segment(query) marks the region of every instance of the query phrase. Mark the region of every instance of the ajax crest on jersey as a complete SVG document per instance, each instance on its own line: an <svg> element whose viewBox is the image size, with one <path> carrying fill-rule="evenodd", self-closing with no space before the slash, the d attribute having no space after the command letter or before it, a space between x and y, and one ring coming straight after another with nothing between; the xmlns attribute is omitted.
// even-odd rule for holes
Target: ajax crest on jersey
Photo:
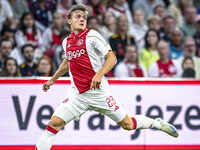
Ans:
<svg viewBox="0 0 200 150"><path fill-rule="evenodd" d="M84 40L83 39L79 39L77 42L77 45L80 46L84 43Z"/></svg>
<svg viewBox="0 0 200 150"><path fill-rule="evenodd" d="M172 65L170 65L169 68L169 72L172 73L176 72L176 70L174 66Z"/></svg>

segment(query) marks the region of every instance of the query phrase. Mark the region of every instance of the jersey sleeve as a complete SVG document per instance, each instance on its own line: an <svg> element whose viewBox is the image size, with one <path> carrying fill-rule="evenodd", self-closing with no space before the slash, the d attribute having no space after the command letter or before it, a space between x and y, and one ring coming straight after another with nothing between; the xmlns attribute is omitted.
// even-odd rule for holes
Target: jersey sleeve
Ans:
<svg viewBox="0 0 200 150"><path fill-rule="evenodd" d="M66 59L69 59L67 57L67 53L66 49L67 45L66 47L67 43L67 38L65 38L62 43L62 47L65 53Z"/></svg>
<svg viewBox="0 0 200 150"><path fill-rule="evenodd" d="M104 57L108 52L110 49L111 51L111 47L110 46L105 40L97 31L93 30L92 29L90 34L94 37L93 40L93 44L95 49L98 50Z"/></svg>

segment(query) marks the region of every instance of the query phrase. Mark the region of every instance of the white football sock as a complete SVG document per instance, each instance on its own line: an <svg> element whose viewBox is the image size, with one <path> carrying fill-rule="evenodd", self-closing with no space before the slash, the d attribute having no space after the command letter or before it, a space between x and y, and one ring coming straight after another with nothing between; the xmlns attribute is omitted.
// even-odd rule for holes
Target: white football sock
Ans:
<svg viewBox="0 0 200 150"><path fill-rule="evenodd" d="M50 148L51 148L55 138L55 136L58 131L57 131L51 127L49 126L47 126L47 127L43 134L39 139L36 146L35 150L50 150Z"/></svg>
<svg viewBox="0 0 200 150"><path fill-rule="evenodd" d="M160 122L145 116L141 115L135 115L134 117L136 121L137 126L136 129L146 129L150 128L159 129L161 128L161 126Z"/></svg>

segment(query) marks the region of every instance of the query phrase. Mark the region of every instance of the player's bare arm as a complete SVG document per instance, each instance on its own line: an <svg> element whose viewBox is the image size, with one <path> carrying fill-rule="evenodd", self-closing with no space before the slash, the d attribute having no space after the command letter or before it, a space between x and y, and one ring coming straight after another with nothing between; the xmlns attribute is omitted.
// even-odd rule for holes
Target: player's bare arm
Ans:
<svg viewBox="0 0 200 150"><path fill-rule="evenodd" d="M46 90L49 90L51 85L53 85L56 80L63 75L69 71L69 67L68 60L66 59L64 59L59 68L55 73L51 79L43 84L43 91L46 92L48 91Z"/></svg>
<svg viewBox="0 0 200 150"><path fill-rule="evenodd" d="M98 85L100 84L102 80L102 76L109 72L112 68L116 65L117 61L116 57L111 50L105 55L106 60L103 66L96 74L93 78L91 84L90 89L94 88L95 90L97 84Z"/></svg>

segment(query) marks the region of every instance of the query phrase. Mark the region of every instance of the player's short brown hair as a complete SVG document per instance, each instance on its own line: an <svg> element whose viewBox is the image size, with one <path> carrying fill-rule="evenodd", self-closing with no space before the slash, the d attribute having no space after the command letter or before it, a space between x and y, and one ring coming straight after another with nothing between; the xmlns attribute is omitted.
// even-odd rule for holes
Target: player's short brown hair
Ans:
<svg viewBox="0 0 200 150"><path fill-rule="evenodd" d="M71 19L72 15L76 10L80 10L85 12L86 14L87 15L88 15L89 9L86 5L80 4L76 4L78 5L75 5L69 10L68 19Z"/></svg>

